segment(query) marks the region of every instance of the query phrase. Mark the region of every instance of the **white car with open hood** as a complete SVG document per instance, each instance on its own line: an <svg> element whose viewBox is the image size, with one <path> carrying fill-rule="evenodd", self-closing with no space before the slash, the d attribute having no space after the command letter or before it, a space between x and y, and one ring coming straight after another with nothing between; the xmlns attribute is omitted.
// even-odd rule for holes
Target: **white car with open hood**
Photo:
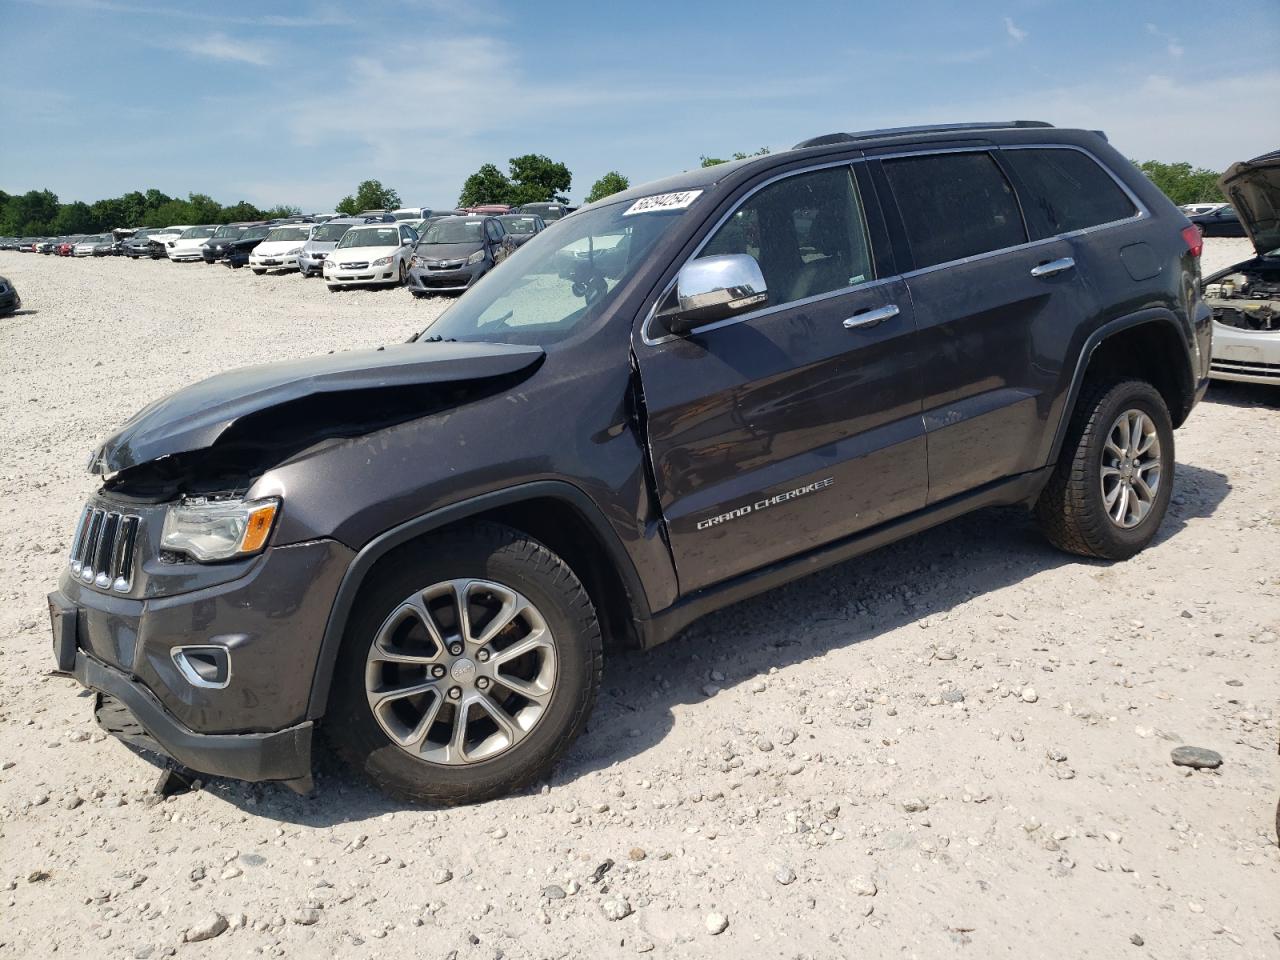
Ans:
<svg viewBox="0 0 1280 960"><path fill-rule="evenodd" d="M274 227L269 231L265 239L254 248L249 259L249 265L256 275L261 275L270 270L279 271L290 271L298 269L298 257L309 236L313 224L303 223L301 224L285 224Z"/></svg>
<svg viewBox="0 0 1280 960"><path fill-rule="evenodd" d="M1280 150L1229 166L1218 183L1231 202L1258 255L1202 279L1204 302L1212 309L1214 320L1210 376L1219 379L1280 386L1280 216Z"/></svg>
<svg viewBox="0 0 1280 960"><path fill-rule="evenodd" d="M417 233L405 223L375 223L351 227L342 237L323 264L323 276L331 291L344 286L379 284L404 284L408 273L409 262L418 239Z"/></svg>

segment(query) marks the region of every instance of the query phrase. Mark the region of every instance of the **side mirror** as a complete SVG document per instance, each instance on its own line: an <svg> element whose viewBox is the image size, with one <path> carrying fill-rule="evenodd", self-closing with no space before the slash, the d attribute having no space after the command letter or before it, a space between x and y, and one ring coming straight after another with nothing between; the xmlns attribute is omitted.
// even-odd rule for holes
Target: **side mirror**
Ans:
<svg viewBox="0 0 1280 960"><path fill-rule="evenodd" d="M703 326L728 318L752 308L760 307L768 302L767 288L759 265L755 258L746 254L727 254L696 259L686 263L679 273L667 306L657 312L656 319L671 333L684 336Z"/></svg>

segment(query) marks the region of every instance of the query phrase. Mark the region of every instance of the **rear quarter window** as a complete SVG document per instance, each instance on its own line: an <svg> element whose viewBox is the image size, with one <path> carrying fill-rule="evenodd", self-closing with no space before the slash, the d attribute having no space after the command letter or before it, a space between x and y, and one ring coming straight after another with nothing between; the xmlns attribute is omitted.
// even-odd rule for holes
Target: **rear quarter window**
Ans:
<svg viewBox="0 0 1280 960"><path fill-rule="evenodd" d="M1028 240L1014 191L993 158L986 151L906 157L885 160L881 163L894 195L917 269L1018 245Z"/></svg>
<svg viewBox="0 0 1280 960"><path fill-rule="evenodd" d="M1074 149L1008 149L1001 154L1019 182L1019 190L1033 239L1039 239L1129 218L1135 215L1136 210L1132 202L1107 171L1088 155Z"/></svg>

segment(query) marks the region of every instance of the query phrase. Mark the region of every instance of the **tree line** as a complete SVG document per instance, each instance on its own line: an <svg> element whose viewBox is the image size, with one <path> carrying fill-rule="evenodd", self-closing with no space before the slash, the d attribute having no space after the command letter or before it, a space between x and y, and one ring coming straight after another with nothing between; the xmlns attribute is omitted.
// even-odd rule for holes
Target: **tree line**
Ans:
<svg viewBox="0 0 1280 960"><path fill-rule="evenodd" d="M257 220L296 215L298 208L284 205L262 209L244 200L226 207L204 194L192 193L185 199L173 198L156 189L128 192L121 196L88 203L77 201L62 204L56 194L46 189L13 195L0 191L0 236L57 236L105 232L117 227L159 227L177 224L216 224L246 220Z"/></svg>
<svg viewBox="0 0 1280 960"><path fill-rule="evenodd" d="M298 207L283 205L262 209L243 200L226 207L202 193L191 193L184 199L171 197L158 190L135 191L94 202L62 202L48 189L11 195L0 190L0 236L56 236L104 232L117 227L157 227L178 224L215 224L299 215ZM552 201L567 203L573 176L566 165L538 153L509 158L506 171L488 162L465 180L457 202L460 207ZM1133 161L1175 204L1225 200L1216 183L1221 173L1184 162ZM361 182L354 193L342 198L334 207L340 213L353 214L366 209L394 209L402 203L398 192L373 179ZM611 170L593 184L585 200L590 203L631 187L628 177ZM704 167L725 163L724 159L702 155L699 163ZM733 153L733 160L769 153L767 147L751 153Z"/></svg>

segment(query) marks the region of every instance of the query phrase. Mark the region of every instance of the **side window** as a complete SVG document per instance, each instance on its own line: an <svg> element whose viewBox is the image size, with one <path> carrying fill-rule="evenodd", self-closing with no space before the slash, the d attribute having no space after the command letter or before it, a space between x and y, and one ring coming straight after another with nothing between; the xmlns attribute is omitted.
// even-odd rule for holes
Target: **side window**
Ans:
<svg viewBox="0 0 1280 960"><path fill-rule="evenodd" d="M788 177L764 188L750 197L723 223L698 256L703 257L728 254L749 254L759 262L768 289L770 305L782 304L854 286L874 278L874 274L865 220L849 167L841 166Z"/></svg>
<svg viewBox="0 0 1280 960"><path fill-rule="evenodd" d="M495 220L487 220L485 227L489 240L497 242L501 239L501 235Z"/></svg>
<svg viewBox="0 0 1280 960"><path fill-rule="evenodd" d="M1025 243L1027 238L1014 191L992 157L984 152L929 155L885 160L882 165L897 203L917 269Z"/></svg>
<svg viewBox="0 0 1280 960"><path fill-rule="evenodd" d="M1023 205L1034 238L1038 239L1128 218L1136 213L1133 203L1108 173L1086 154L1070 149L1010 149L1002 152L1002 156L1019 179Z"/></svg>

